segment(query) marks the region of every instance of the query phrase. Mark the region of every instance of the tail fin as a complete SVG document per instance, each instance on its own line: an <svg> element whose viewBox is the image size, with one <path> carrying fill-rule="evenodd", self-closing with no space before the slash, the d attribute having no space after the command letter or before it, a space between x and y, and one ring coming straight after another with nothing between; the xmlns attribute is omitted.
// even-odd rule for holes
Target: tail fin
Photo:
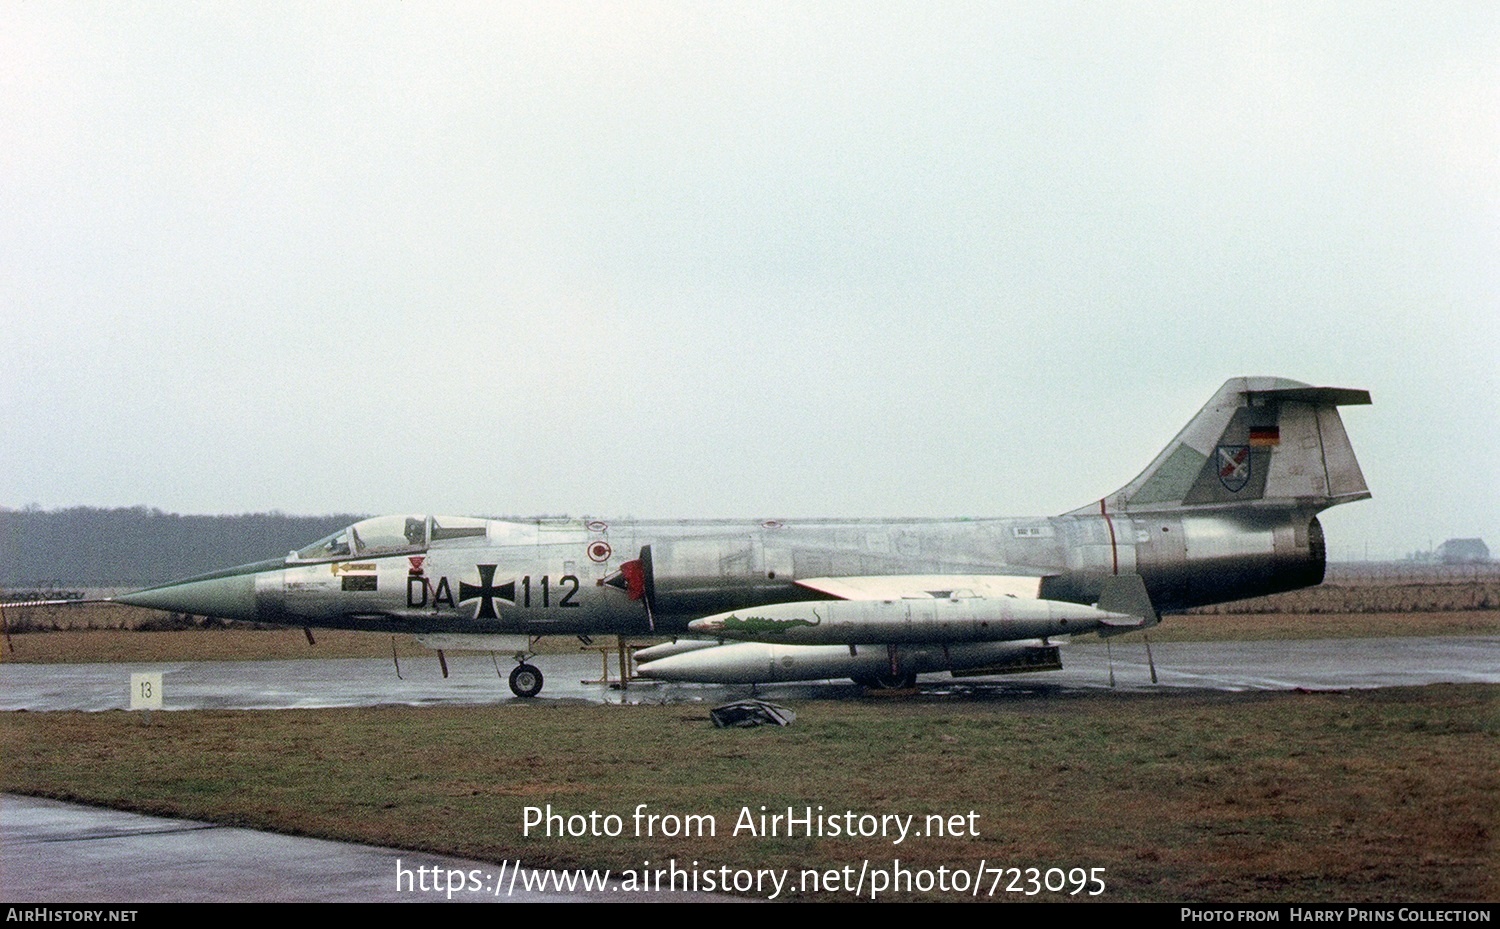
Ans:
<svg viewBox="0 0 1500 929"><path fill-rule="evenodd" d="M1339 405L1370 404L1370 394L1363 390L1313 386L1281 378L1243 377L1229 380L1139 477L1109 496L1073 513L1144 512L1252 505L1299 508L1315 512L1334 505L1371 497L1337 410Z"/></svg>

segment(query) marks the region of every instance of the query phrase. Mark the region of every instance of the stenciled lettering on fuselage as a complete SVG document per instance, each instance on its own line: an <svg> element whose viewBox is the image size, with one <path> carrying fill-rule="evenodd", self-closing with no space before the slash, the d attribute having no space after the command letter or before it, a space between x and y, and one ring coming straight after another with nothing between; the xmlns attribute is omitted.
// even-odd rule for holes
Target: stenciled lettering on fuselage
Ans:
<svg viewBox="0 0 1500 929"><path fill-rule="evenodd" d="M435 583L426 575L415 557L407 578L407 606L411 608L454 609L471 601L477 601L474 618L478 620L496 620L500 618L497 602L521 609L579 608L583 605L576 599L580 589L580 580L575 574L564 574L554 584L550 575L526 575L500 583L495 582L497 564L479 564L475 566L479 576L477 585L460 578L456 598L448 576L440 576Z"/></svg>
<svg viewBox="0 0 1500 929"><path fill-rule="evenodd" d="M372 563L333 563L330 568L333 576L340 578L342 592L373 592L378 590L377 564Z"/></svg>

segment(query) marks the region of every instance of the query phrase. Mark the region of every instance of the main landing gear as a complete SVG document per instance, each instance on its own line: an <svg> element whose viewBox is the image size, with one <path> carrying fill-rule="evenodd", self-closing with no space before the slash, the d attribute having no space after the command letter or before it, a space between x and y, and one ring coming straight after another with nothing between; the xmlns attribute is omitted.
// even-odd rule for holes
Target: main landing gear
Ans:
<svg viewBox="0 0 1500 929"><path fill-rule="evenodd" d="M917 677L915 672L907 673L884 673L863 677L853 678L854 682L870 690L900 690L909 689L915 686Z"/></svg>
<svg viewBox="0 0 1500 929"><path fill-rule="evenodd" d="M915 686L917 678L916 672L902 670L899 649L894 643L886 646L889 659L889 670L853 678L854 682L871 691L886 691L909 690ZM850 645L850 655L855 656L855 647Z"/></svg>
<svg viewBox="0 0 1500 929"><path fill-rule="evenodd" d="M509 678L509 687L517 697L526 698L534 698L543 688L543 675L539 668L522 660L511 672Z"/></svg>

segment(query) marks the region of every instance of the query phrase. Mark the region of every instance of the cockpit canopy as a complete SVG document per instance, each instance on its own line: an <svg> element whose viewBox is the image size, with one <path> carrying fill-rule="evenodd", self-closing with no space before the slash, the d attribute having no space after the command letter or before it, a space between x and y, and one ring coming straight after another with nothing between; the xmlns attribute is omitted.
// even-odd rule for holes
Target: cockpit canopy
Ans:
<svg viewBox="0 0 1500 929"><path fill-rule="evenodd" d="M467 538L484 538L487 534L487 520L463 517L412 515L390 515L366 519L336 532L293 553L288 559L301 561L425 551L431 543L443 540Z"/></svg>

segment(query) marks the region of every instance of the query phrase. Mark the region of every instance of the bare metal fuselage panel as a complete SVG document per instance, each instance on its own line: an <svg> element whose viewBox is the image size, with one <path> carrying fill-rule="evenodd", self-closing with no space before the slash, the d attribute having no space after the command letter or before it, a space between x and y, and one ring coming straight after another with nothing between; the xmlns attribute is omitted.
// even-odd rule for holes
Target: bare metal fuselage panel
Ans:
<svg viewBox="0 0 1500 929"><path fill-rule="evenodd" d="M1140 573L1157 609L1165 611L1307 586L1321 581L1325 562L1321 529L1311 513L1259 511L1250 513L1067 516L1031 519L869 521L661 522L587 520L490 521L487 534L355 557L295 561L250 575L260 621L407 632L566 634L682 632L693 618L752 606L848 595L801 585L806 579L928 575L934 586L967 575L1036 578L1035 597L1081 603L1095 603L1107 576ZM633 599L627 585L611 584L625 562L638 562L641 549L648 548L653 597ZM954 581L927 592L947 596Z"/></svg>

